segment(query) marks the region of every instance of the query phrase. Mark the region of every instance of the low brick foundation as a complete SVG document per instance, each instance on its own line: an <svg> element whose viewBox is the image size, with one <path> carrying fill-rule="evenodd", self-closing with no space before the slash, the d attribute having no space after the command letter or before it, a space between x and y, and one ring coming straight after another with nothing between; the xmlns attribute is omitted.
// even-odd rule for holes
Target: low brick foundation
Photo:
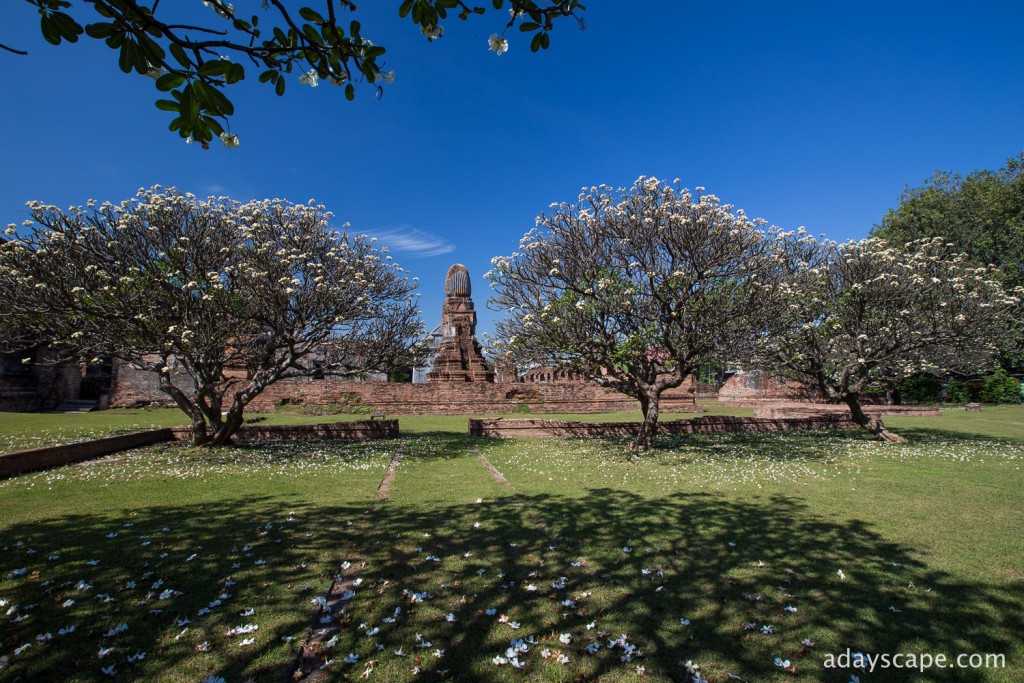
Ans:
<svg viewBox="0 0 1024 683"><path fill-rule="evenodd" d="M849 409L846 405L836 404L783 403L775 404L754 405L754 411L755 417L772 419L801 418L819 415L832 414L849 415ZM862 405L862 409L865 414L872 417L887 417L896 416L919 417L941 417L939 408L918 406L888 405Z"/></svg>
<svg viewBox="0 0 1024 683"><path fill-rule="evenodd" d="M369 420L303 425L242 425L235 434L235 438L242 440L260 440L269 441L292 440L354 440L358 441L395 438L399 436L399 422L396 418L387 420ZM175 440L191 440L191 429L187 427L178 427L170 430Z"/></svg>
<svg viewBox="0 0 1024 683"><path fill-rule="evenodd" d="M708 416L684 420L659 422L658 434L728 433L733 432L766 432L821 429L852 429L856 427L849 415L828 414L804 417L775 419L726 416ZM583 422L531 419L497 418L469 419L469 434L475 436L515 437L520 436L569 436L592 437L635 436L641 426L640 422Z"/></svg>
<svg viewBox="0 0 1024 683"><path fill-rule="evenodd" d="M24 473L52 468L98 458L115 452L173 440L190 440L192 431L187 427L176 427L151 430L64 445L25 450L0 455L0 478L7 478ZM370 440L395 438L399 436L399 420L374 420L308 425L291 425L243 426L236 433L236 437L242 440Z"/></svg>
<svg viewBox="0 0 1024 683"><path fill-rule="evenodd" d="M7 478L18 474L61 466L100 457L119 451L171 440L173 430L165 428L110 437L73 444L32 449L0 455L0 478Z"/></svg>

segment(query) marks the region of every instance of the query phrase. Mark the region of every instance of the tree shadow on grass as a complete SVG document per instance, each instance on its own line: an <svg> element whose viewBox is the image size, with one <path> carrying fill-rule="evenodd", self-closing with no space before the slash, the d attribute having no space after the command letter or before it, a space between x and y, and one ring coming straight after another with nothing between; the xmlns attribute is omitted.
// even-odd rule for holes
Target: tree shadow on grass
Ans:
<svg viewBox="0 0 1024 683"><path fill-rule="evenodd" d="M2 652L11 659L0 675L5 680L113 680L99 670L114 663L120 680L196 680L211 672L235 680L282 681L290 676L296 646L281 637L304 638L316 620L310 597L323 594L342 562L351 562L344 574L364 581L346 608L330 678L363 671L339 662L348 651L376 661L375 680L406 680L415 660L424 680L559 680L633 680L636 664L647 666L648 680L686 680L685 661L693 659L715 679L848 681L850 672L822 668L827 652L1006 653L1008 667L1019 667L1017 638L1024 630L1024 586L962 579L927 566L910 547L892 543L861 521L839 522L823 518L798 501L780 497L749 503L706 493L646 498L601 488L577 497L517 495L479 504L412 507L394 501L382 504L311 505L298 498L263 498L141 508L132 516L74 515L9 526L3 533L5 550L0 556L0 597L22 607L5 617ZM876 671L864 680L985 681L983 670L933 669L916 676L904 670ZM490 663L514 638L535 634L542 642L523 657L528 667L519 673ZM622 648L585 653L589 642L606 643L624 633L644 654L624 663ZM253 646L225 631L246 622L260 624ZM445 651L439 658L413 649L415 632ZM542 646L568 654L571 663L563 668L538 654ZM795 677L773 664L776 655L796 664ZM122 622L130 626L124 633L106 638L102 633ZM429 592L433 597L417 603L404 591ZM497 619L503 613L522 625L518 631ZM58 637L57 628L75 623L76 633ZM176 619L187 616L193 621L184 635ZM557 642L560 632L575 636L569 646ZM146 659L128 664L127 656L144 651ZM361 632L372 625L382 628L372 639ZM53 632L51 642L36 642L36 634ZM14 657L13 650L27 642L33 647ZM238 616L249 605L257 610L252 617ZM800 645L805 637L817 642L813 650ZM208 654L195 650L202 641L211 644ZM99 649L112 646L116 649L100 660ZM169 588L184 594L159 598ZM392 654L402 646L409 658ZM93 588L74 587L82 579Z"/></svg>

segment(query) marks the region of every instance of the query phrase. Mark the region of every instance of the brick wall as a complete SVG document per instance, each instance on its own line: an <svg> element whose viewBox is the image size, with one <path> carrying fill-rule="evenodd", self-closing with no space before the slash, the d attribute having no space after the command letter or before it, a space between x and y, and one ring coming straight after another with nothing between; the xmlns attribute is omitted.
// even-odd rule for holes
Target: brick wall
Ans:
<svg viewBox="0 0 1024 683"><path fill-rule="evenodd" d="M275 383L252 402L253 411L273 411L278 404L324 405L348 406L353 409L366 409L392 414L465 414L526 412L541 413L584 413L640 410L637 400L588 382L568 382L523 384L515 383L506 384L475 382L437 382L421 384L402 383L340 382L325 380L289 380ZM662 412L702 412L695 402L691 389L685 385L663 394Z"/></svg>
<svg viewBox="0 0 1024 683"><path fill-rule="evenodd" d="M277 382L270 386L250 404L249 412L273 412L279 404L314 406L330 406L344 410L382 412L390 414L465 414L529 412L540 413L585 413L640 410L636 400L587 381L565 381L541 383L431 382L423 384L349 381L338 378L299 378ZM115 369L110 404L114 408L137 407L149 405L174 406L173 400L159 390L157 374L119 363ZM662 412L704 412L695 402L691 380L681 386L663 393ZM186 375L174 374L175 380L190 383Z"/></svg>
<svg viewBox="0 0 1024 683"><path fill-rule="evenodd" d="M708 416L675 421L659 422L658 433L663 434L725 433L734 432L765 432L820 429L851 429L856 427L849 415L828 414L803 417L774 419L725 416ZM642 423L636 422L598 422L592 423L534 419L494 418L469 419L469 434L476 436L495 436L506 437L529 436L573 436L588 437L635 436Z"/></svg>
<svg viewBox="0 0 1024 683"><path fill-rule="evenodd" d="M811 394L806 387L798 382L782 382L761 371L750 371L736 374L728 379L718 391L718 400L739 403L765 401L790 401L809 400Z"/></svg>

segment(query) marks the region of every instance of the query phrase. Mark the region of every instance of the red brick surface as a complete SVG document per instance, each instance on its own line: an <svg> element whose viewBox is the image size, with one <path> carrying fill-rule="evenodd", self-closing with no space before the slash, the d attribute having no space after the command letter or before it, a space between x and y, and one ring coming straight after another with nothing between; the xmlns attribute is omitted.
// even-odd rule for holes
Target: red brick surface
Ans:
<svg viewBox="0 0 1024 683"><path fill-rule="evenodd" d="M783 401L806 400L810 398L810 394L805 386L797 382L782 382L761 371L751 371L731 376L718 390L718 400L739 403L766 401Z"/></svg>
<svg viewBox="0 0 1024 683"><path fill-rule="evenodd" d="M249 412L273 412L278 405L331 406L335 411L348 409L396 414L472 414L528 412L539 413L585 413L640 410L636 400L587 381L563 381L546 383L434 382L424 384L346 381L336 378L283 380L270 386L250 404ZM174 406L173 400L158 390L156 373L141 371L122 365L117 368L117 379L111 398L111 407L138 407L148 405ZM661 410L665 412L704 412L695 402L691 381L663 394Z"/></svg>

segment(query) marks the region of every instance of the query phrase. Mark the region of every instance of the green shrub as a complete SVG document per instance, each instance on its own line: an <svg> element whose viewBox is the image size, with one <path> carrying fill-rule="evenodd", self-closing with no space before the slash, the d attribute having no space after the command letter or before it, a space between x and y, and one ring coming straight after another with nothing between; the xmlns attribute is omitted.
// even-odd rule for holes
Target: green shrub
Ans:
<svg viewBox="0 0 1024 683"><path fill-rule="evenodd" d="M899 387L901 400L906 403L934 403L939 402L942 383L938 377L925 373L921 373L907 379Z"/></svg>
<svg viewBox="0 0 1024 683"><path fill-rule="evenodd" d="M1000 369L984 378L978 396L980 401L986 403L1019 403L1021 396L1021 385L1019 381L1007 374L1005 370Z"/></svg>
<svg viewBox="0 0 1024 683"><path fill-rule="evenodd" d="M971 401L971 387L969 382L962 380L951 380L946 387L945 401L953 403L966 403Z"/></svg>

